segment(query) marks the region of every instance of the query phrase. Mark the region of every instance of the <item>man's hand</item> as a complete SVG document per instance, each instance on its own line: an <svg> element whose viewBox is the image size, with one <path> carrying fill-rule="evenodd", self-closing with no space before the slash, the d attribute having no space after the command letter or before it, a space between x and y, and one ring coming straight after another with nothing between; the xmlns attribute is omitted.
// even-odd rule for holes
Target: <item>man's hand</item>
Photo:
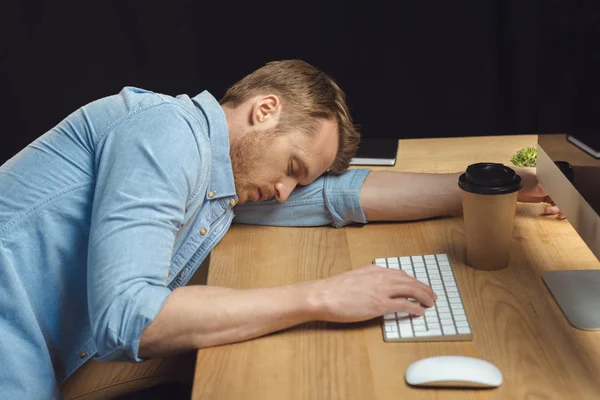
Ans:
<svg viewBox="0 0 600 400"><path fill-rule="evenodd" d="M566 218L548 195L548 194L538 182L536 174L536 168L516 168L516 172L522 179L523 188L519 192L517 201L522 202L534 203L545 202L551 205L546 207L544 213L548 215L557 215L559 219L564 219Z"/></svg>
<svg viewBox="0 0 600 400"><path fill-rule="evenodd" d="M438 298L430 287L409 276L403 271L384 268L374 265L369 265L321 280L313 282L311 300L322 315L318 315L318 319L333 322L354 322L366 320L393 312L406 312L419 316L424 314L424 306L431 307ZM417 300L412 301L406 298Z"/></svg>

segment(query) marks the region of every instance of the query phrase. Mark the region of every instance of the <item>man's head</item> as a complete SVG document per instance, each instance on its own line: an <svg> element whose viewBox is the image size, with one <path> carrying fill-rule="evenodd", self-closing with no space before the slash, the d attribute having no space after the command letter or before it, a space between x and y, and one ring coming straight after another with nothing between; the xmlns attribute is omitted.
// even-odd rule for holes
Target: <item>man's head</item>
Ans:
<svg viewBox="0 0 600 400"><path fill-rule="evenodd" d="M231 156L237 193L241 204L248 200L268 199L274 196L280 201L285 201L296 185L307 185L327 171L333 174L339 174L346 170L358 147L359 134L353 123L346 105L344 93L329 76L305 62L296 59L269 63L244 78L229 89L221 100L227 119L230 134Z"/></svg>

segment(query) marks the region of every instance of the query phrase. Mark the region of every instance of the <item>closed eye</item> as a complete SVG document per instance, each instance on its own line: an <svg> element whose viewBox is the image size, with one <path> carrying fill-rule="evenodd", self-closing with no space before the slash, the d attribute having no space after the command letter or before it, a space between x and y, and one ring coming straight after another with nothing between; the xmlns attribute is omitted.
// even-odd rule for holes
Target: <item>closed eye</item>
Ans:
<svg viewBox="0 0 600 400"><path fill-rule="evenodd" d="M295 165L293 160L290 160L290 162L288 166L288 175L292 177L296 177L298 171Z"/></svg>

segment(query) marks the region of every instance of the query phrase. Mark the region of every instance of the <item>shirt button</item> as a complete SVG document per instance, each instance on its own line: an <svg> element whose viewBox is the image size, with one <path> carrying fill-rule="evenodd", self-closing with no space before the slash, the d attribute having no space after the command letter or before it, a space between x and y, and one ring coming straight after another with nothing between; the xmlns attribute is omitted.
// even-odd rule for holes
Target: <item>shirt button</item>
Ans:
<svg viewBox="0 0 600 400"><path fill-rule="evenodd" d="M231 207L235 206L237 203L238 202L234 199L231 199L230 202Z"/></svg>
<svg viewBox="0 0 600 400"><path fill-rule="evenodd" d="M170 278L171 274L172 273L168 272L167 278Z"/></svg>
<svg viewBox="0 0 600 400"><path fill-rule="evenodd" d="M200 230L200 234L203 235L205 235L207 233L207 229L205 228L201 228Z"/></svg>
<svg viewBox="0 0 600 400"><path fill-rule="evenodd" d="M210 191L208 194L209 199L210 198L213 198L215 194L215 193L214 191Z"/></svg>
<svg viewBox="0 0 600 400"><path fill-rule="evenodd" d="M81 351L79 354L79 358L82 359L83 359L87 357L87 352L85 351Z"/></svg>

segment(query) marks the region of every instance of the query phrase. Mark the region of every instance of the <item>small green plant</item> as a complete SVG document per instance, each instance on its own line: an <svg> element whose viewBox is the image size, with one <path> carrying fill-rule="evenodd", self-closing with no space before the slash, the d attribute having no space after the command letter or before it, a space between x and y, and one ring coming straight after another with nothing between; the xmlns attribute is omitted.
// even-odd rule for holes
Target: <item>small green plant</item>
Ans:
<svg viewBox="0 0 600 400"><path fill-rule="evenodd" d="M535 167L537 158L537 147L533 146L528 146L530 147L525 147L517 150L513 156L510 161L517 167Z"/></svg>

